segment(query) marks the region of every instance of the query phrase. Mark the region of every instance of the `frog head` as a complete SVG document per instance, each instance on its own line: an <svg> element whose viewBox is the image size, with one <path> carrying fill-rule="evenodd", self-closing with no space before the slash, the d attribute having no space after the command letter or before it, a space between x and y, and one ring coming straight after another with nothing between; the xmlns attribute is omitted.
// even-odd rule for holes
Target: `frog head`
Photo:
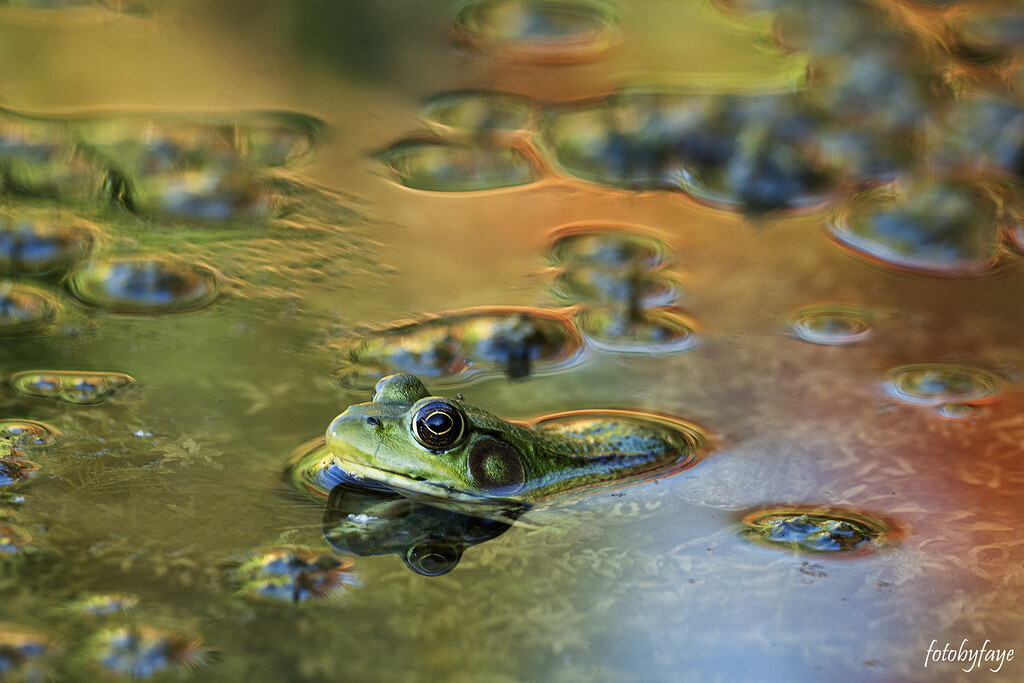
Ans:
<svg viewBox="0 0 1024 683"><path fill-rule="evenodd" d="M471 502L483 499L512 498L526 488L532 474L529 470L531 439L529 430L522 426L503 421L482 411L467 406L460 400L430 395L420 380L409 374L398 374L383 378L377 385L371 402L351 406L331 423L327 431L327 444L338 465L350 474L382 482L400 492L434 498Z"/></svg>

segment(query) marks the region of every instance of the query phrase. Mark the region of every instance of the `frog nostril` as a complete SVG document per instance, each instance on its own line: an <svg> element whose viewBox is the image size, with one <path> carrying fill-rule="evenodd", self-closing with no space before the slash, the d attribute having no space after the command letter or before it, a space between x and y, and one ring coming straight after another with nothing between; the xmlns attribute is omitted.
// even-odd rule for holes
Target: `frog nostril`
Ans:
<svg viewBox="0 0 1024 683"><path fill-rule="evenodd" d="M366 423L371 426L378 427L382 425L382 422L380 418L375 416L370 416L366 418Z"/></svg>

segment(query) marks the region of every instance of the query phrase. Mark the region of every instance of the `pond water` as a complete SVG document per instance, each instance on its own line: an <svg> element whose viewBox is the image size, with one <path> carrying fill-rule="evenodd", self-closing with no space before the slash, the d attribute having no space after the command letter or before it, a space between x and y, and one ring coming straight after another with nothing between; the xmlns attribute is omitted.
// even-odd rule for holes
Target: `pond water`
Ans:
<svg viewBox="0 0 1024 683"><path fill-rule="evenodd" d="M172 679L205 680L893 681L1020 676L1020 660L942 661L928 649L1022 649L1024 441L1022 229L1016 220L1024 136L1017 5L883 0L804 2L641 0L630 2L387 0L113 1L0 3L0 530L0 677L16 680ZM286 468L297 458L334 466L322 439L330 422L390 372L415 372L432 392L529 425L568 411L627 411L672 417L700 430L708 449L686 467L530 509L512 519L457 515L377 489L317 486Z"/></svg>

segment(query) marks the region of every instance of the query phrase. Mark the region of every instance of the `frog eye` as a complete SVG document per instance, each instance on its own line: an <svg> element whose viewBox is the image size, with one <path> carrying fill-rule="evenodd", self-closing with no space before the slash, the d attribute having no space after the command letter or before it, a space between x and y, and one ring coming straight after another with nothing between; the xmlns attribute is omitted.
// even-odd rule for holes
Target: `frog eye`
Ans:
<svg viewBox="0 0 1024 683"><path fill-rule="evenodd" d="M429 540L407 549L404 559L406 565L416 573L426 576L440 576L452 570L458 564L462 551L453 544Z"/></svg>
<svg viewBox="0 0 1024 683"><path fill-rule="evenodd" d="M464 437L466 430L465 419L460 410L445 401L435 401L425 405L416 412L412 422L412 430L415 437L424 447L436 451L447 450L458 444Z"/></svg>

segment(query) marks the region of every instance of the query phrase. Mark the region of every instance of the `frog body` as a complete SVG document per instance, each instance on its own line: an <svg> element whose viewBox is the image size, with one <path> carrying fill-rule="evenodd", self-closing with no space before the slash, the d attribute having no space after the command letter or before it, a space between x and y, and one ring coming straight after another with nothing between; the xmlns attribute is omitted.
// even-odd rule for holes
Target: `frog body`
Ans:
<svg viewBox="0 0 1024 683"><path fill-rule="evenodd" d="M351 476L380 482L410 498L474 507L485 502L525 507L544 500L674 473L694 463L707 442L703 434L694 426L673 418L619 410L579 411L549 416L530 423L510 422L465 404L462 400L431 396L419 379L409 374L395 374L379 381L371 402L351 406L330 424L326 439L335 464Z"/></svg>

